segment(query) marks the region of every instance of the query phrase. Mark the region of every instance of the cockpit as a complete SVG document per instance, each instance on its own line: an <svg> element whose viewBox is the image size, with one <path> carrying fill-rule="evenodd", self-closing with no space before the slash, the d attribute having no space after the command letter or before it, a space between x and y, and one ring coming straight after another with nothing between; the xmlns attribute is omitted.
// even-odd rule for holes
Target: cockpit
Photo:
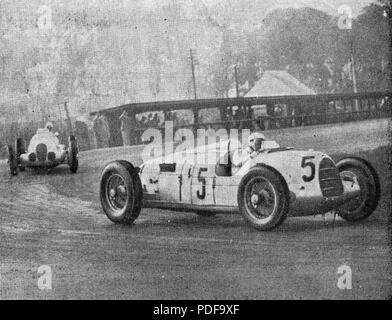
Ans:
<svg viewBox="0 0 392 320"><path fill-rule="evenodd" d="M236 140L230 140L226 142L226 144L220 145L227 151L220 150L221 152L215 167L215 172L217 176L231 176L234 174L234 170L238 170L251 156L251 154L247 148L242 147ZM282 149L279 144L274 141L263 141L261 148L255 153L269 152L274 150L278 150ZM288 150L285 147L284 150Z"/></svg>

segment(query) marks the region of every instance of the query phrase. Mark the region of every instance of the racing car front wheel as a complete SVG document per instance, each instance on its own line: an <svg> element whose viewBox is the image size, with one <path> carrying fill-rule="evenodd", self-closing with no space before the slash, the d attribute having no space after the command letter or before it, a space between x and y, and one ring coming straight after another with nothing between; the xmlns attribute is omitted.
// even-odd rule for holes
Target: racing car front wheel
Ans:
<svg viewBox="0 0 392 320"><path fill-rule="evenodd" d="M115 223L132 224L137 218L139 216L142 205L142 185L138 174L135 168L129 162L123 161L115 161L108 164L104 169L101 176L100 187L100 198L103 209L108 218Z"/></svg>
<svg viewBox="0 0 392 320"><path fill-rule="evenodd" d="M251 169L241 180L238 191L238 203L241 214L250 225L259 230L265 231L273 229L279 226L286 218L289 208L289 194L287 186L283 178L275 171L266 167L256 167Z"/></svg>
<svg viewBox="0 0 392 320"><path fill-rule="evenodd" d="M366 160L359 158L351 157L340 160L336 165L342 177L347 176L355 177L359 183L360 189L360 195L337 209L337 214L344 219L348 221L353 222L364 220L372 214L377 207L380 197L380 185L379 178L375 169Z"/></svg>
<svg viewBox="0 0 392 320"><path fill-rule="evenodd" d="M13 145L8 145L8 162L10 170L11 175L12 175L16 176L18 173L18 163L17 156L13 147L11 146Z"/></svg>
<svg viewBox="0 0 392 320"><path fill-rule="evenodd" d="M77 142L74 136L71 135L69 138L68 160L68 162L71 173L76 173L78 169L78 151Z"/></svg>

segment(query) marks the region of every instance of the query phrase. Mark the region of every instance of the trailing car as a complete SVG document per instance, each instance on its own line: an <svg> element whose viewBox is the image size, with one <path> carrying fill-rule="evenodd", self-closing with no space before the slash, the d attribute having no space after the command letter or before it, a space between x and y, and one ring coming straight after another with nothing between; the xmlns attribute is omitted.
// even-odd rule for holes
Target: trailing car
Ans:
<svg viewBox="0 0 392 320"><path fill-rule="evenodd" d="M342 218L349 221L359 221L368 217L377 207L380 195L379 179L376 172L369 162L356 157L345 158L336 163L326 153L309 150L305 151L280 147L276 142L263 141L264 148L250 154L245 154L244 160L239 169L234 170L233 157L238 148L233 141L229 140L218 145L209 145L205 148L196 148L187 152L191 157L165 164L164 157L145 162L139 168L124 160L110 162L103 170L100 182L100 198L103 209L108 218L115 223L129 224L134 222L138 217L142 207L152 207L172 210L193 211L202 216L209 216L218 213L240 213L251 226L259 230L270 230L276 228L289 216L301 216L323 214L334 210ZM207 163L187 160L210 152L216 152L216 162ZM178 154L174 154L173 159L179 159Z"/></svg>
<svg viewBox="0 0 392 320"><path fill-rule="evenodd" d="M57 134L54 134L45 128L37 129L37 133L33 136L27 149L25 147L25 142L20 138L16 140L15 147L8 145L8 160L10 171L12 175L17 175L19 171L23 171L27 168L37 169L38 168L50 169L63 164L68 164L70 169L71 173L76 173L78 169L78 148L76 138L71 135L68 140L68 147L64 145L60 144Z"/></svg>

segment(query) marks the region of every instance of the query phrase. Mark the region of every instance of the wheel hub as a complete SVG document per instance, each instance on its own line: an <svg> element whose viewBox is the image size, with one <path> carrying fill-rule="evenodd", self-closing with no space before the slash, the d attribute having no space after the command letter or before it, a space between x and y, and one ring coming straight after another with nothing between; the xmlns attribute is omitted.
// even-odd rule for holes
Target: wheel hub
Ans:
<svg viewBox="0 0 392 320"><path fill-rule="evenodd" d="M260 202L260 200L259 195L254 193L255 194L252 194L251 198L251 202L253 206L257 206Z"/></svg>
<svg viewBox="0 0 392 320"><path fill-rule="evenodd" d="M110 205L113 209L119 211L123 210L124 206L126 205L127 197L128 190L124 184L125 183L123 178L118 174L114 174L109 177L109 178L107 182L107 198Z"/></svg>
<svg viewBox="0 0 392 320"><path fill-rule="evenodd" d="M250 182L245 191L245 195L248 189L248 194L247 201L250 212L256 219L268 219L272 215L276 208L276 204L275 200L276 198L275 191L272 186L270 182L264 178L257 178Z"/></svg>
<svg viewBox="0 0 392 320"><path fill-rule="evenodd" d="M119 193L124 195L125 193L126 195L126 191L125 186L121 185L119 186L118 187L118 191Z"/></svg>

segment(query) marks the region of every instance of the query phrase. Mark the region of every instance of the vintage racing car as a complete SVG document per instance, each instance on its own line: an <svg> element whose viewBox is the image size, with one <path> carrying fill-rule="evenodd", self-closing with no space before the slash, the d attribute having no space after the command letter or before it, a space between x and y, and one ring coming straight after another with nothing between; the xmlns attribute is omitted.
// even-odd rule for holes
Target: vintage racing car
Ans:
<svg viewBox="0 0 392 320"><path fill-rule="evenodd" d="M37 129L36 133L32 138L26 152L24 140L20 138L15 142L15 149L12 145L8 145L8 161L11 174L16 175L18 174L18 170L25 171L25 168L31 168L35 169L39 168L50 169L62 164L68 163L71 173L76 173L78 168L78 151L77 142L74 136L70 135L68 147L64 145L60 144L57 134L54 134L45 128Z"/></svg>
<svg viewBox="0 0 392 320"><path fill-rule="evenodd" d="M100 198L103 209L109 219L116 223L130 224L138 217L142 207L152 207L172 210L193 211L200 215L205 216L221 213L240 212L249 224L259 230L270 230L277 227L289 216L301 216L321 214L333 211L347 221L357 221L367 218L377 207L380 195L380 183L376 172L369 162L357 157L345 158L336 163L326 154L311 150L304 151L281 147L275 142L252 157L249 155L242 166L234 173L231 159L238 146L229 140L218 145L208 145L205 149L195 148L190 151L194 156L217 150L218 154L216 163L206 164L186 160L180 162L164 163L164 157L148 161L136 168L129 162L122 160L109 163L102 172L100 184Z"/></svg>

